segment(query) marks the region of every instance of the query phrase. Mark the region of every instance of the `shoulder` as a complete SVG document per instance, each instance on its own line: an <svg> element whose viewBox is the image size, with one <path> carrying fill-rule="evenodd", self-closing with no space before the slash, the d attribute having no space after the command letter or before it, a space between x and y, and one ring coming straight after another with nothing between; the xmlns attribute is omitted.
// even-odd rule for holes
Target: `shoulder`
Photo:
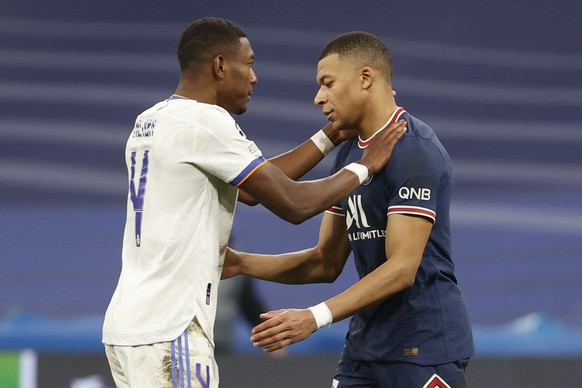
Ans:
<svg viewBox="0 0 582 388"><path fill-rule="evenodd" d="M186 125L200 134L205 133L215 136L235 135L244 137L244 134L232 116L226 110L219 106L211 104L203 103L193 100L172 100L166 111L167 116L171 116L176 120L182 121Z"/></svg>
<svg viewBox="0 0 582 388"><path fill-rule="evenodd" d="M192 115L195 120L209 119L213 120L230 122L234 123L234 119L232 117L226 110L219 106L200 102L193 100L175 100L171 102L174 106L175 110L182 111L186 114Z"/></svg>
<svg viewBox="0 0 582 388"><path fill-rule="evenodd" d="M386 171L389 178L399 177L414 175L430 175L439 176L452 174L451 160L446 150L442 145L431 127L424 122L408 114L405 118L408 122L408 130L404 136L395 147Z"/></svg>
<svg viewBox="0 0 582 388"><path fill-rule="evenodd" d="M448 160L448 154L446 150L431 127L423 121L407 113L405 118L408 122L408 129L406 133L395 149L395 155L402 154L401 156L418 157L422 155L425 155L441 159L445 161Z"/></svg>
<svg viewBox="0 0 582 388"><path fill-rule="evenodd" d="M226 110L219 106L200 102L195 100L185 99L173 99L171 100L167 100L160 102L152 107L151 110L157 110L161 113L165 113L169 115L174 115L175 117L190 116L195 115L195 117L205 117L203 116L222 118L228 119L234 121L231 115Z"/></svg>
<svg viewBox="0 0 582 388"><path fill-rule="evenodd" d="M405 112L401 118L407 120L408 124L408 128L407 135L414 136L420 138L427 139L431 139L435 134L432 128L426 123L420 119L414 116L407 112Z"/></svg>

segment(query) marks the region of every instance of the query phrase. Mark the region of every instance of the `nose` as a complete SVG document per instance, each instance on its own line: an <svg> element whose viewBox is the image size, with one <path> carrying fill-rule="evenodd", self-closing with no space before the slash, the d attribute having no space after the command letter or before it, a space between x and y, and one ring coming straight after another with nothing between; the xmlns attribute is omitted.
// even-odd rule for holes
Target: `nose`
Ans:
<svg viewBox="0 0 582 388"><path fill-rule="evenodd" d="M319 89L315 96L314 100L314 104L317 106L321 106L324 104L324 100L323 93L321 88L319 88Z"/></svg>
<svg viewBox="0 0 582 388"><path fill-rule="evenodd" d="M258 80L257 81L257 77L253 69L252 68L250 69L251 73L251 81L250 81L252 85L256 84Z"/></svg>

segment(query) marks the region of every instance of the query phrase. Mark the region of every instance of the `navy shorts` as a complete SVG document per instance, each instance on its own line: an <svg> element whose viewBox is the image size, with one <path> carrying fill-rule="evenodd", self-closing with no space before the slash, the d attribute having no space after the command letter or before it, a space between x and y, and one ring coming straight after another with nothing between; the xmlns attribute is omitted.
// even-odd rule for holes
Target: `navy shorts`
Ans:
<svg viewBox="0 0 582 388"><path fill-rule="evenodd" d="M410 363L396 362L378 362L358 361L350 358L345 346L332 383L332 388L433 388L466 388L465 369L469 360L464 360L440 365L424 366Z"/></svg>

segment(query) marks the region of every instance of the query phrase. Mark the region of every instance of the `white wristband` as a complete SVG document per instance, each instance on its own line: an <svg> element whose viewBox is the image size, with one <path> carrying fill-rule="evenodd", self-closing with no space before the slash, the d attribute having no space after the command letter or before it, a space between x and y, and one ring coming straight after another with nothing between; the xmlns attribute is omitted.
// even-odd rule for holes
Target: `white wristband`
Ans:
<svg viewBox="0 0 582 388"><path fill-rule="evenodd" d="M343 168L357 175L358 178L361 185L368 177L369 175L369 172L367 167L361 164L353 162Z"/></svg>
<svg viewBox="0 0 582 388"><path fill-rule="evenodd" d="M331 152L335 147L333 143L324 132L325 131L321 130L316 133L310 138L316 146L322 153L324 156Z"/></svg>
<svg viewBox="0 0 582 388"><path fill-rule="evenodd" d="M331 325L333 318L332 314L325 302L322 302L317 305L308 308L314 316L318 330L319 328Z"/></svg>

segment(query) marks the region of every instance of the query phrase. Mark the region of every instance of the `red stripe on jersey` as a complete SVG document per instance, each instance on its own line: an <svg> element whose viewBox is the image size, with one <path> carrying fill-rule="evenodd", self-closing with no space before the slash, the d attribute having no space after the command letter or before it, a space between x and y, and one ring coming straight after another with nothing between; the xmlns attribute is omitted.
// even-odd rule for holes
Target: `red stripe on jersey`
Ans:
<svg viewBox="0 0 582 388"><path fill-rule="evenodd" d="M389 120L387 124L375 133L368 139L366 141L362 141L359 137L358 140L358 145L360 148L364 148L368 146L371 142L375 135L381 131L383 129L391 125L397 121L401 114L405 112L404 108L400 107L398 107Z"/></svg>
<svg viewBox="0 0 582 388"><path fill-rule="evenodd" d="M388 215L393 214L404 214L417 215L429 218L434 222L436 219L436 212L429 209L420 207L412 206L389 206L387 213Z"/></svg>
<svg viewBox="0 0 582 388"><path fill-rule="evenodd" d="M345 216L344 212L342 208L337 206L333 206L326 210L326 212L337 215L344 216Z"/></svg>

